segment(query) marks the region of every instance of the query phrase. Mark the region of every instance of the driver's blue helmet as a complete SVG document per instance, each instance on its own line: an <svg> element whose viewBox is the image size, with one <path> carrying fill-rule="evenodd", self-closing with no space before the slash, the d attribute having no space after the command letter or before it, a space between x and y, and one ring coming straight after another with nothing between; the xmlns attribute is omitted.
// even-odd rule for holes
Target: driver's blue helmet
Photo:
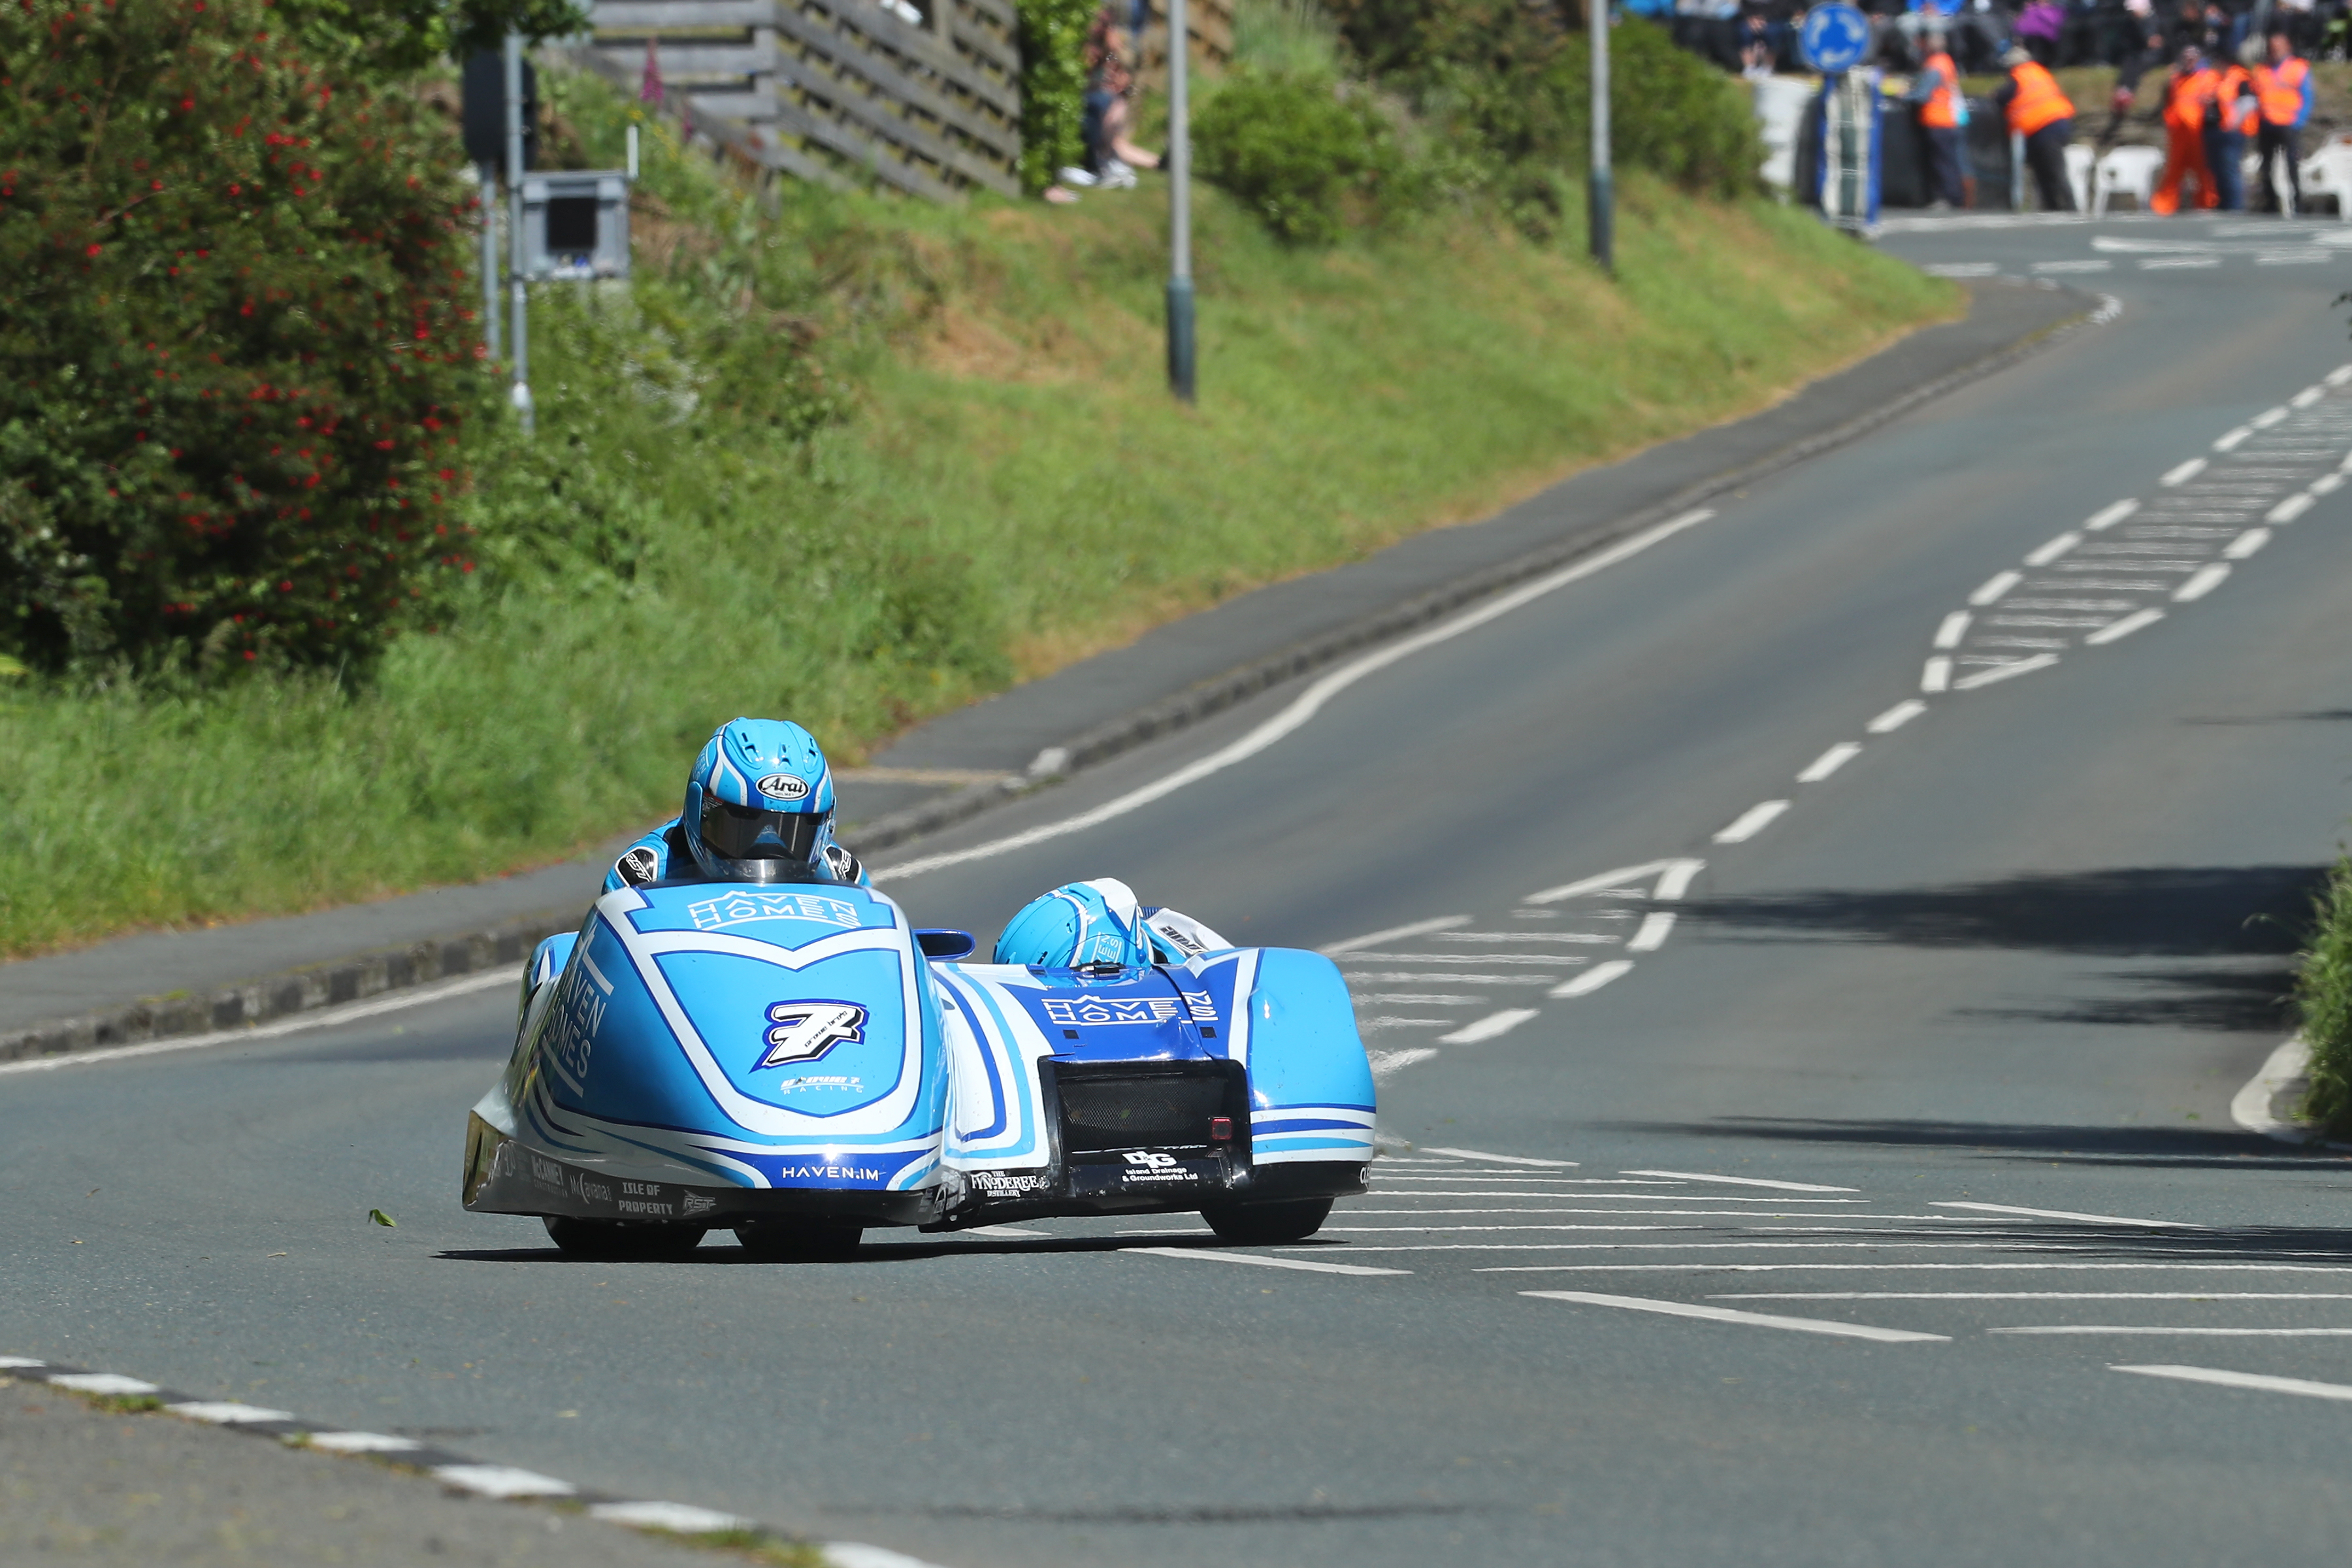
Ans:
<svg viewBox="0 0 2352 1568"><path fill-rule="evenodd" d="M1153 961L1137 898L1124 883L1111 878L1067 884L1024 905L1006 924L992 953L994 963L1070 969L1097 963L1145 966Z"/></svg>
<svg viewBox="0 0 2352 1568"><path fill-rule="evenodd" d="M718 879L755 882L822 880L820 854L835 800L828 763L815 739L802 726L789 721L738 718L719 727L699 754L688 777L680 825L688 847L705 875Z"/></svg>

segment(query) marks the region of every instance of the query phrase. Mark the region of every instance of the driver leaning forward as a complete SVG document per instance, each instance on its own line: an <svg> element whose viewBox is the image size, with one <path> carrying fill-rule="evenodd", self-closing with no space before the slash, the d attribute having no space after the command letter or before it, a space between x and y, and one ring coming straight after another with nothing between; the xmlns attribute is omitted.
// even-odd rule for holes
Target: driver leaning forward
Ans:
<svg viewBox="0 0 2352 1568"><path fill-rule="evenodd" d="M699 879L732 882L866 884L867 878L856 857L835 840L831 827L835 798L828 763L814 736L793 721L739 718L720 726L702 750L688 776L682 814L633 844L605 874L604 891L671 879Z"/></svg>

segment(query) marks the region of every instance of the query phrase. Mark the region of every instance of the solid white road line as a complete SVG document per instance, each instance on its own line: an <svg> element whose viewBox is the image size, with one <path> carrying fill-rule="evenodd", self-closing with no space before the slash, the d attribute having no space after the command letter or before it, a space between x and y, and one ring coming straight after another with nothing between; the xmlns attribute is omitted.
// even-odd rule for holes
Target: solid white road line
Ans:
<svg viewBox="0 0 2352 1568"><path fill-rule="evenodd" d="M1733 844L1744 842L1752 837L1785 812L1792 803L1785 799L1763 801L1748 809L1714 836L1713 841L1721 844Z"/></svg>
<svg viewBox="0 0 2352 1568"><path fill-rule="evenodd" d="M402 1436L355 1430L310 1434L307 1440L308 1447L342 1454L413 1452L423 1447L418 1441Z"/></svg>
<svg viewBox="0 0 2352 1568"><path fill-rule="evenodd" d="M1389 1276L1409 1274L1411 1270L1339 1264L1310 1260L1190 1248L1155 1247L1119 1248L1124 1254L1212 1261L1352 1276Z"/></svg>
<svg viewBox="0 0 2352 1568"><path fill-rule="evenodd" d="M1645 952L1657 951L1664 946L1675 922L1676 914L1667 911L1654 911L1645 915L1634 934L1624 943L1628 952Z"/></svg>
<svg viewBox="0 0 2352 1568"><path fill-rule="evenodd" d="M1850 1187L1708 1173L1657 1170L1629 1170L1622 1173L1628 1175L1717 1183L1792 1192L1825 1194L1847 1194L1860 1191Z"/></svg>
<svg viewBox="0 0 2352 1568"><path fill-rule="evenodd" d="M1552 998L1566 999L1590 994L1628 973L1634 968L1634 963L1626 960L1610 960L1596 965L1591 969L1552 988L1547 994Z"/></svg>
<svg viewBox="0 0 2352 1568"><path fill-rule="evenodd" d="M89 1394L114 1396L137 1396L159 1393L158 1385L135 1378L110 1373L89 1373L55 1375L46 1380L50 1385Z"/></svg>
<svg viewBox="0 0 2352 1568"><path fill-rule="evenodd" d="M1955 690L1972 690L2054 666L2060 661L2058 655L2043 653L1985 668L1953 682Z"/></svg>
<svg viewBox="0 0 2352 1568"><path fill-rule="evenodd" d="M2304 1075L2308 1066L2308 1047L2299 1036L2284 1042L2270 1054L2261 1069L2234 1094L2231 1107L2232 1120L2241 1127L2281 1142L2301 1143L2311 1140L2306 1129L2275 1119L2271 1110L2277 1094Z"/></svg>
<svg viewBox="0 0 2352 1568"><path fill-rule="evenodd" d="M2222 551L2223 558L2231 561L2240 561L2249 558L2266 545L2273 537L2271 528L2257 527L2246 531L2230 542Z"/></svg>
<svg viewBox="0 0 2352 1568"><path fill-rule="evenodd" d="M1984 1333L2190 1333L2212 1340L2342 1340L2352 1334L2352 1328L2174 1328L2164 1323L2026 1323L2017 1328L1989 1328Z"/></svg>
<svg viewBox="0 0 2352 1568"><path fill-rule="evenodd" d="M1327 956L1336 956L1361 949L1374 947L1385 942L1447 930L1468 923L1470 918L1467 914L1436 918L1385 929L1323 947L1318 951Z"/></svg>
<svg viewBox="0 0 2352 1568"><path fill-rule="evenodd" d="M1521 1291L1526 1297L1650 1312L1674 1316L1885 1342L1949 1342L1950 1336L1820 1320L1758 1313L1692 1303L1574 1291Z"/></svg>
<svg viewBox="0 0 2352 1568"><path fill-rule="evenodd" d="M822 1544L822 1552L830 1568L936 1568L935 1564L891 1550L858 1542L829 1542Z"/></svg>
<svg viewBox="0 0 2352 1568"><path fill-rule="evenodd" d="M2270 510L2265 515L2264 521L2273 523L2289 523L2298 518L2314 504L2312 497L2308 494L2300 493L2287 498Z"/></svg>
<svg viewBox="0 0 2352 1568"><path fill-rule="evenodd" d="M429 1473L451 1487L481 1496L501 1500L528 1497L572 1495L576 1489L571 1483L514 1467L467 1463L434 1467Z"/></svg>
<svg viewBox="0 0 2352 1568"><path fill-rule="evenodd" d="M2352 1274L2352 1268L2342 1265L2218 1264L2168 1262L1895 1262L1860 1264L1841 1262L1746 1263L1716 1261L1685 1263L1576 1264L1481 1268L1476 1272L1687 1271L1708 1269L1734 1272L1834 1271L1854 1273L1930 1270L1944 1271L2095 1271L2166 1269L2177 1272L2266 1272Z"/></svg>
<svg viewBox="0 0 2352 1568"><path fill-rule="evenodd" d="M2016 586L2023 579L2021 573L2012 570L1999 573L1969 595L1968 603L1973 606L1983 607L1994 603ZM2086 526L2099 526L2095 522Z"/></svg>
<svg viewBox="0 0 2352 1568"><path fill-rule="evenodd" d="M1931 646L1938 649L1951 649L1959 647L1973 618L1968 611L1955 611L1945 616L1934 636Z"/></svg>
<svg viewBox="0 0 2352 1568"><path fill-rule="evenodd" d="M1927 693L1939 693L1949 689L1952 661L1949 657L1936 656L1927 659L1923 668L1921 690Z"/></svg>
<svg viewBox="0 0 2352 1568"><path fill-rule="evenodd" d="M1906 699L1871 720L1865 726L1867 732L1874 734L1889 733L1926 712L1928 705L1915 699Z"/></svg>
<svg viewBox="0 0 2352 1568"><path fill-rule="evenodd" d="M2187 1223L2067 1211L2060 1211L1969 1201L1931 1201L1928 1206L1995 1214L2149 1228L2175 1228L2202 1230L2208 1227Z"/></svg>
<svg viewBox="0 0 2352 1568"><path fill-rule="evenodd" d="M2157 1300L2178 1301L2273 1300L2352 1300L2352 1292L2041 1292L2021 1291L1993 1292L1754 1292L1719 1293L1712 1299L1730 1300Z"/></svg>
<svg viewBox="0 0 2352 1568"><path fill-rule="evenodd" d="M2332 493L2344 484L2344 476L2339 472L2331 472L2313 480L2308 488L2309 494L2315 497L2322 496Z"/></svg>
<svg viewBox="0 0 2352 1568"><path fill-rule="evenodd" d="M1498 1037L1538 1016L1537 1009L1504 1009L1439 1037L1439 1043L1452 1045L1475 1044Z"/></svg>
<svg viewBox="0 0 2352 1568"><path fill-rule="evenodd" d="M167 1412L184 1417L217 1425L236 1425L258 1422L289 1421L294 1418L290 1412L254 1406L236 1402L192 1401L166 1405Z"/></svg>
<svg viewBox="0 0 2352 1568"><path fill-rule="evenodd" d="M1007 853L1087 829L1129 814L1258 754L1309 722L1328 702L1360 680L1417 653L1468 633L1542 597L1630 559L1715 516L1712 509L1697 509L1660 523L1580 561L1516 589L1498 594L1484 605L1431 628L1374 650L1319 678L1282 710L1238 739L1152 782L1086 811L967 848L917 858L871 873L877 884Z"/></svg>
<svg viewBox="0 0 2352 1568"><path fill-rule="evenodd" d="M57 1069L276 1037L299 1031L326 1027L501 986L515 986L520 983L520 966L483 973L339 1007L321 1009L250 1027L1 1064L0 1076Z"/></svg>
<svg viewBox="0 0 2352 1568"><path fill-rule="evenodd" d="M2025 556L2022 563L2029 567L2039 567L2046 565L2068 552L2082 542L2082 534L2070 531L2055 537Z"/></svg>
<svg viewBox="0 0 2352 1568"><path fill-rule="evenodd" d="M1509 1155L1459 1148L1431 1146L1422 1146L1422 1152L1450 1156L1457 1159L1493 1163L1515 1166L1569 1169L1578 1168L1580 1163L1564 1160Z"/></svg>
<svg viewBox="0 0 2352 1568"><path fill-rule="evenodd" d="M2203 456L2189 459L2167 471L2160 479L2159 482L2168 487L2174 487L2186 482L2203 471L2208 465L2208 460Z"/></svg>
<svg viewBox="0 0 2352 1568"><path fill-rule="evenodd" d="M2210 563L2201 567L2184 581L2171 597L2177 602L2193 602L2206 595L2228 578L2231 569L2227 564Z"/></svg>
<svg viewBox="0 0 2352 1568"><path fill-rule="evenodd" d="M2151 608L2143 608L2109 624L2088 635L2083 639L2087 646L2102 646L2117 640L2162 619L2164 612Z"/></svg>
<svg viewBox="0 0 2352 1568"><path fill-rule="evenodd" d="M2183 1365L2147 1364L2139 1365L2111 1365L2109 1370L2131 1373L2263 1392L2278 1393L2340 1401L2352 1400L2352 1385Z"/></svg>
<svg viewBox="0 0 2352 1568"><path fill-rule="evenodd" d="M2329 386L2341 386L2352 381L2352 363L2335 369L2322 378L2323 384Z"/></svg>
<svg viewBox="0 0 2352 1568"><path fill-rule="evenodd" d="M1006 1225L982 1225L966 1227L959 1234L1009 1238L1039 1238L1047 1237L1052 1233Z"/></svg>
<svg viewBox="0 0 2352 1568"><path fill-rule="evenodd" d="M1831 746L1796 776L1798 783L1806 784L1821 782L1828 778L1862 752L1863 746L1858 742L1843 742Z"/></svg>

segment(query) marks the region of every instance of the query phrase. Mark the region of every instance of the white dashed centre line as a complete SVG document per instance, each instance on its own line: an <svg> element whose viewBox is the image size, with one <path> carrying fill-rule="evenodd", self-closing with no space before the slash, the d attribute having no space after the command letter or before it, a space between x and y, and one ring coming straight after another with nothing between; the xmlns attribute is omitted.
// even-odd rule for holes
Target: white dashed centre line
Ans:
<svg viewBox="0 0 2352 1568"><path fill-rule="evenodd" d="M1892 732L1927 711L1927 704L1914 699L1910 699L1900 702L1871 720L1865 726L1867 732L1874 734L1885 734Z"/></svg>
<svg viewBox="0 0 2352 1568"><path fill-rule="evenodd" d="M1465 1160L1492 1163L1507 1165L1551 1169L1579 1168L1580 1163L1566 1160L1508 1155L1454 1147L1425 1146L1422 1152Z"/></svg>
<svg viewBox="0 0 2352 1568"><path fill-rule="evenodd" d="M2208 1228L2187 1223L2067 1211L2056 1211L1977 1202L1957 1201L1931 1201L1930 1207L1958 1209L1974 1212L2148 1228L2200 1230Z"/></svg>
<svg viewBox="0 0 2352 1568"><path fill-rule="evenodd" d="M1993 1335L2181 1335L2214 1337L2352 1337L2352 1328L2334 1327L2243 1328L2156 1325L2042 1325L1991 1327L1985 1331Z"/></svg>
<svg viewBox="0 0 2352 1568"><path fill-rule="evenodd" d="M2174 601L2183 603L2193 602L2208 595L2228 578L2231 568L2226 564L2210 563L2200 568L2187 578L2172 595Z"/></svg>
<svg viewBox="0 0 2352 1568"><path fill-rule="evenodd" d="M1552 988L1547 994L1553 998L1573 998L1595 992L1632 971L1635 966L1630 960L1611 960L1596 965L1589 971Z"/></svg>
<svg viewBox="0 0 2352 1568"><path fill-rule="evenodd" d="M1863 751L1861 743L1844 742L1832 745L1797 775L1797 783L1807 784L1821 782L1828 778Z"/></svg>
<svg viewBox="0 0 2352 1568"><path fill-rule="evenodd" d="M1711 1173L1658 1170L1628 1170L1622 1173L1628 1176L1664 1178L1676 1180L1717 1183L1772 1189L1778 1191L1825 1194L1852 1194L1861 1190L1850 1187Z"/></svg>
<svg viewBox="0 0 2352 1568"><path fill-rule="evenodd" d="M1637 931L1625 943L1627 951L1640 952L1655 952L1664 946L1675 922L1676 917L1673 912L1656 911L1645 916Z"/></svg>
<svg viewBox="0 0 2352 1568"><path fill-rule="evenodd" d="M1946 616L1936 632L1931 646L1938 649L1950 649L1958 647L1964 638L1973 618L1968 611L1956 611Z"/></svg>
<svg viewBox="0 0 2352 1568"><path fill-rule="evenodd" d="M2309 494L2295 494L2281 501L2265 514L2264 521L2273 523L2290 523L2299 517L2314 504Z"/></svg>
<svg viewBox="0 0 2352 1568"><path fill-rule="evenodd" d="M2104 531L2131 516L2138 510L2140 503L2135 499L2126 499L2113 503L2086 520L2083 526L2084 530L2094 531Z"/></svg>
<svg viewBox="0 0 2352 1568"><path fill-rule="evenodd" d="M1949 1342L1950 1336L1883 1328L1870 1325L1761 1313L1691 1303L1575 1291L1522 1291L1522 1295L1537 1299L1649 1312L1715 1321L1884 1342Z"/></svg>
<svg viewBox="0 0 2352 1568"><path fill-rule="evenodd" d="M2188 460L2177 466L2161 476L2159 482L2168 487L2175 487L2183 484L2205 470L2209 460L2201 456Z"/></svg>
<svg viewBox="0 0 2352 1568"><path fill-rule="evenodd" d="M1538 1015L1537 1009L1504 1009L1465 1026L1439 1037L1440 1044L1475 1044L1500 1037Z"/></svg>
<svg viewBox="0 0 2352 1568"><path fill-rule="evenodd" d="M1714 836L1714 843L1733 844L1746 842L1788 810L1791 803L1786 799L1763 801L1751 807Z"/></svg>
<svg viewBox="0 0 2352 1568"><path fill-rule="evenodd" d="M2224 558L2231 561L2242 561L2250 557L2266 545L2273 537L2272 530L2264 527L2257 527L2247 531L2230 542L2222 552Z"/></svg>

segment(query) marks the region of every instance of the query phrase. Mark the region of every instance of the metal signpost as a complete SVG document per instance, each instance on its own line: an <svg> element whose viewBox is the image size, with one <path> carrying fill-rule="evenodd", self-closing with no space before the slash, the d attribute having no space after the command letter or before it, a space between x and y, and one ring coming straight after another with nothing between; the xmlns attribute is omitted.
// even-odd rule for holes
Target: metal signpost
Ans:
<svg viewBox="0 0 2352 1568"><path fill-rule="evenodd" d="M1879 159L1875 73L1854 71L1870 50L1872 37L1868 19L1854 6L1834 0L1809 10L1800 34L1800 47L1805 60L1826 78L1821 102L1819 196L1822 215L1837 227L1857 230L1866 227L1876 214Z"/></svg>
<svg viewBox="0 0 2352 1568"><path fill-rule="evenodd" d="M509 33L504 41L510 256L510 308L513 384L510 397L527 437L534 430L533 405L529 384L523 214L524 140L523 44L520 34Z"/></svg>
<svg viewBox="0 0 2352 1568"><path fill-rule="evenodd" d="M1171 186L1171 271L1166 291L1168 373L1171 390L1187 405L1195 402L1194 300L1191 260L1189 170L1188 26L1186 0L1170 0L1169 89L1170 128L1166 166Z"/></svg>
<svg viewBox="0 0 2352 1568"><path fill-rule="evenodd" d="M1608 0L1586 0L1591 47L1591 136L1588 209L1590 253L1604 272L1613 273L1613 181L1610 110L1610 39L1611 14Z"/></svg>

